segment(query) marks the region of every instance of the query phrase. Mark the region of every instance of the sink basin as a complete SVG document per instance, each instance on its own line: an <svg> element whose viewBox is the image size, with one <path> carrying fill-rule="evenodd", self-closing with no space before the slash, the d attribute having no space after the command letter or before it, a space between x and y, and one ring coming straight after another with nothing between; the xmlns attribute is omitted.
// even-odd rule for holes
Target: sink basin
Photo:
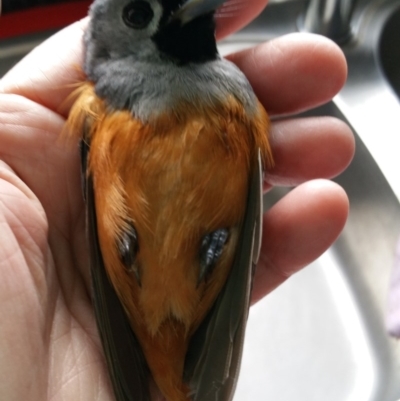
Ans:
<svg viewBox="0 0 400 401"><path fill-rule="evenodd" d="M400 342L387 335L385 324L389 283L397 240L400 236L400 156L400 105L399 101L400 47L400 0L358 0L352 23L353 39L343 46L349 65L349 81L334 101L302 115L333 115L345 121L353 128L356 137L357 151L351 166L336 181L345 188L350 199L351 209L348 223L338 241L320 258L306 269L296 275L251 309L244 353L243 365L235 400L246 401L262 400L283 401L400 401ZM305 0L290 0L270 3L265 12L249 26L220 44L220 49L224 53L250 46L284 34L297 31L299 19L305 8ZM47 34L43 37L7 42L6 51L0 50L0 76L19 58ZM276 188L265 197L266 208L290 189Z"/></svg>

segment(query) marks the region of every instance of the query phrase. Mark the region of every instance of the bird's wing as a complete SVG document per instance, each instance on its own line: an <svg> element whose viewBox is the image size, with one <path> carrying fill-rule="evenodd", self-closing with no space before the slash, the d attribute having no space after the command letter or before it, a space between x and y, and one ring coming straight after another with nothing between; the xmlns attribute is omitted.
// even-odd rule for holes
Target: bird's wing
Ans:
<svg viewBox="0 0 400 401"><path fill-rule="evenodd" d="M240 369L246 324L248 316L253 276L260 249L262 220L262 183L261 158L259 154L256 166L253 170L250 182L246 211L239 242L231 272L225 285L208 315L192 338L185 364L185 381L190 385L193 401L232 401Z"/></svg>
<svg viewBox="0 0 400 401"><path fill-rule="evenodd" d="M92 177L87 174L87 163L90 146L85 137L81 142L81 155L83 186L85 193L87 216L88 238L90 250L90 257L93 292L93 300L97 324L101 339L112 384L117 401L150 401L149 388L149 377L148 368L136 336L132 330L123 307L107 276L97 234L97 224L94 191Z"/></svg>

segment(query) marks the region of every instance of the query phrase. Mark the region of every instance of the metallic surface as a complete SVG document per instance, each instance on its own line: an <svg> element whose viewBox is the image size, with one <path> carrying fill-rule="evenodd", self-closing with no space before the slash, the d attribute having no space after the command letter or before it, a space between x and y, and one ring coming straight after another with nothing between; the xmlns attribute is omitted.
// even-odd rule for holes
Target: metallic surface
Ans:
<svg viewBox="0 0 400 401"><path fill-rule="evenodd" d="M350 21L355 2L355 0L310 0L305 13L300 17L300 25L301 29L307 32L311 32L321 34L328 37L337 42L346 42L350 37Z"/></svg>
<svg viewBox="0 0 400 401"><path fill-rule="evenodd" d="M385 324L390 276L395 254L396 242L400 235L400 42L400 0L357 0L350 22L351 40L342 46L349 64L348 82L333 102L310 112L305 115L334 115L349 123L356 134L357 150L353 163L337 180L347 191L351 204L349 220L343 233L335 245L313 264L293 277L251 310L241 378L235 399L242 401L264 400L283 401L400 401L400 342L387 335ZM247 28L222 43L221 48L225 53L298 30L298 26L308 7L304 0L289 0L270 3L265 12ZM42 38L22 39L0 44L0 76L24 53ZM277 188L267 195L265 202L269 206L285 193L287 189Z"/></svg>

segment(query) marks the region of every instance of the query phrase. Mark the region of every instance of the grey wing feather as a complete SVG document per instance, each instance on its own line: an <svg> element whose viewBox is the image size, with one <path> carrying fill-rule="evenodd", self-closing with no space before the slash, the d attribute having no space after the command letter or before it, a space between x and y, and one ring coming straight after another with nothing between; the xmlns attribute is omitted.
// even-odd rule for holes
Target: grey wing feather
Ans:
<svg viewBox="0 0 400 401"><path fill-rule="evenodd" d="M122 305L114 289L108 279L100 249L97 233L97 224L93 184L91 176L86 176L86 167L89 147L84 138L81 143L81 152L83 183L83 187L86 193L87 221L93 291L93 300L98 329L101 339L109 373L117 401L150 401L148 373L148 368L136 337L132 330Z"/></svg>
<svg viewBox="0 0 400 401"><path fill-rule="evenodd" d="M223 289L217 299L212 309L192 338L185 363L185 381L189 384L193 401L231 401L234 394L240 369L246 325L250 303L252 281L261 243L262 192L261 158L258 154L258 163L252 174L249 190L246 211L238 247L230 275Z"/></svg>

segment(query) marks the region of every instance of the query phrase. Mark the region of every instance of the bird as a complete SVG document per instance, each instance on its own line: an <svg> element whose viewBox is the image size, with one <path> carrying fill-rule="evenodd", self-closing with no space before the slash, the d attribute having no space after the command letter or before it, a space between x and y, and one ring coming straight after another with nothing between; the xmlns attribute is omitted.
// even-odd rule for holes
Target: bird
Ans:
<svg viewBox="0 0 400 401"><path fill-rule="evenodd" d="M111 381L117 401L151 401L150 383L154 383L166 401L227 401L233 398L239 373L254 270L260 250L263 171L274 166L269 136L269 117L244 74L234 64L219 55L215 35L215 14L217 9L228 4L227 0L95 0L89 10L90 20L83 39L84 49L83 71L86 76L74 93L75 99L66 124L69 137L79 141L95 314Z"/></svg>

